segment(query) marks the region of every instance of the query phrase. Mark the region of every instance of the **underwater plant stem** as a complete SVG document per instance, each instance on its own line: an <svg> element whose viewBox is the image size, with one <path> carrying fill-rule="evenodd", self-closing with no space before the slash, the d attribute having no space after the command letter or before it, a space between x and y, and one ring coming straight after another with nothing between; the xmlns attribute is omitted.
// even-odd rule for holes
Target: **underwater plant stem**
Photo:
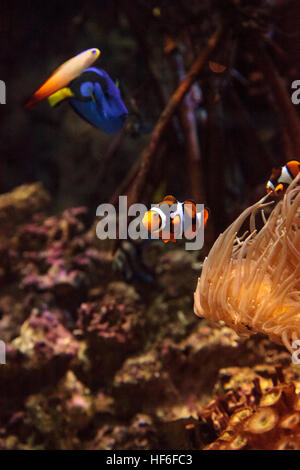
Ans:
<svg viewBox="0 0 300 470"><path fill-rule="evenodd" d="M251 157L246 159L245 164L248 168L247 176L249 183L254 185L263 180L265 176L274 163L270 154L259 137L256 129L247 110L233 87L229 87L225 98L237 123L241 126L241 131L247 147L245 150L245 156L249 154Z"/></svg>
<svg viewBox="0 0 300 470"><path fill-rule="evenodd" d="M208 194L208 202L209 206L214 208L213 224L215 233L219 233L223 231L225 226L225 209L224 198L219 196L224 193L224 156L226 151L224 139L223 116L223 105L219 89L219 78L213 78L208 85L207 104L207 113L208 149L207 147L208 157L207 188Z"/></svg>
<svg viewBox="0 0 300 470"><path fill-rule="evenodd" d="M280 135L282 144L283 152L286 161L293 160L294 157L292 156L294 155L293 146L289 136L288 131L284 125L282 124L280 132L281 136Z"/></svg>
<svg viewBox="0 0 300 470"><path fill-rule="evenodd" d="M102 164L99 172L96 177L96 187L98 188L105 178L110 165L113 159L127 134L127 124L126 122L122 129L118 133L110 142L108 147L101 159Z"/></svg>
<svg viewBox="0 0 300 470"><path fill-rule="evenodd" d="M278 73L271 58L259 39L253 36L253 41L251 41L251 49L252 47L254 57L258 65L269 85L273 95L278 104L278 108L281 112L283 122L286 122L286 128L288 131L291 142L293 146L293 158L297 159L300 151L300 123L299 118L288 93L281 78Z"/></svg>
<svg viewBox="0 0 300 470"><path fill-rule="evenodd" d="M161 106L164 107L167 101L167 96L161 84L158 71L157 70L152 59L152 52L147 42L145 35L144 29L140 27L141 23L140 20L136 17L134 8L132 8L132 2L129 0L122 0L122 6L128 22L136 38L136 40L145 58L152 82L156 90L157 95Z"/></svg>
<svg viewBox="0 0 300 470"><path fill-rule="evenodd" d="M122 3L124 12L128 22L135 36L138 45L145 59L151 81L157 97L160 108L160 110L165 108L168 102L168 95L162 83L159 71L156 66L152 50L148 42L143 27L142 29L140 19L136 15L135 9L133 9L130 0L123 0ZM179 132L178 123L174 118L171 123L170 130L173 134L171 138L179 140L178 137Z"/></svg>
<svg viewBox="0 0 300 470"><path fill-rule="evenodd" d="M167 105L161 114L151 136L149 144L143 152L141 158L141 165L136 179L130 192L130 204L138 201L144 185L147 174L151 167L151 163L157 151L167 129L171 119L185 96L196 79L218 44L222 36L223 31L221 27L210 37L205 48L198 57L190 69L182 83L178 87L171 97Z"/></svg>
<svg viewBox="0 0 300 470"><path fill-rule="evenodd" d="M197 126L191 90L184 98L180 107L179 110L180 119L185 139L185 155L187 162L188 177L191 196L197 202L205 202L205 196L201 166L201 154L197 130ZM176 58L176 62L179 81L182 82L186 76L182 55L177 53Z"/></svg>
<svg viewBox="0 0 300 470"><path fill-rule="evenodd" d="M125 194L132 183L138 172L141 160L139 157L134 163L128 172L126 176L121 182L112 196L109 202L110 204L115 205L118 203L118 199L120 195L124 195Z"/></svg>

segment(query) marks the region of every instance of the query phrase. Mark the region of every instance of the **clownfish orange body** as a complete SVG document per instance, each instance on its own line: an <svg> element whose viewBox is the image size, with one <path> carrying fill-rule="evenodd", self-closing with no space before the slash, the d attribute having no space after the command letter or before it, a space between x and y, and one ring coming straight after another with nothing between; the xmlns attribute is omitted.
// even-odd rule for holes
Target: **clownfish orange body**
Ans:
<svg viewBox="0 0 300 470"><path fill-rule="evenodd" d="M209 213L208 209L205 207L202 213L197 212L196 202L189 200L182 202L177 201L174 196L168 195L157 206L146 212L143 218L142 223L149 233L156 234L162 239L164 243L173 242L176 242L179 237L180 239L182 234L189 239L193 238L196 234L199 225L203 224L204 229L205 228ZM168 211L164 210L165 207ZM170 217L168 221L168 216Z"/></svg>
<svg viewBox="0 0 300 470"><path fill-rule="evenodd" d="M268 181L266 185L266 189L268 193L273 193L278 196L280 196L284 194L287 188L300 171L300 162L295 160L291 160L283 166L279 168L274 168Z"/></svg>

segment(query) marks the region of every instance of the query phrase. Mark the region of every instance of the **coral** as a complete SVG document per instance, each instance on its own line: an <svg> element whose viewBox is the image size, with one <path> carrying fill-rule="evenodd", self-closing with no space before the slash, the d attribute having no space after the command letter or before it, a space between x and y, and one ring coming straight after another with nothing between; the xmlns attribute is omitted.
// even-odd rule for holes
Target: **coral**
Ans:
<svg viewBox="0 0 300 470"><path fill-rule="evenodd" d="M185 337L196 326L197 322L196 317L190 315L193 303L190 293L194 286L196 277L201 270L202 265L197 259L197 253L193 252L187 252L181 249L171 247L167 252L160 244L155 244L149 247L147 253L151 262L154 266L156 277L156 283L157 295L153 295L148 299L147 317L153 328L156 337L158 332L161 338L170 337L170 331L173 338L179 341ZM161 314L157 315L158 310Z"/></svg>
<svg viewBox="0 0 300 470"><path fill-rule="evenodd" d="M84 435L89 433L89 426L92 420L96 416L105 416L111 414L113 399L103 394L92 395L89 389L79 381L72 371L68 371L55 387L48 387L47 393L40 393L29 395L26 399L24 405L24 411L12 417L9 422L8 427L10 434L18 428L18 432L28 444L35 449L41 448L41 444L49 449L75 449L81 447L81 441ZM5 448L9 448L12 434L3 440Z"/></svg>
<svg viewBox="0 0 300 470"><path fill-rule="evenodd" d="M97 258L97 252L87 246L88 242L79 238L79 235L84 232L85 226L83 222L87 211L83 208L77 208L64 211L61 216L34 221L35 223L27 224L21 227L18 239L19 245L25 252L25 256L26 264L18 266L22 277L22 287L28 291L34 289L42 291L49 290L54 290L57 295L63 296L71 293L75 290L82 289L85 283L84 269L88 269L93 260Z"/></svg>
<svg viewBox="0 0 300 470"><path fill-rule="evenodd" d="M15 337L19 335L20 329L21 326L26 317L26 309L21 299L18 299L17 296L7 295L3 295L0 299L0 323L1 339L7 343Z"/></svg>
<svg viewBox="0 0 300 470"><path fill-rule="evenodd" d="M249 450L253 449L272 450L288 450L300 448L300 389L299 372L292 367L285 369L260 365L253 369L247 368L240 369L234 368L222 371L223 383L225 378L225 389L229 390L226 394L214 399L200 414L200 419L207 423L211 430L211 435L215 434L219 437L203 449L208 450Z"/></svg>
<svg viewBox="0 0 300 470"><path fill-rule="evenodd" d="M93 398L88 388L78 381L74 374L69 370L66 375L60 382L55 390L50 391L47 395L43 394L30 395L27 399L25 403L24 424L30 425L36 435L34 440L38 441L38 436L43 436L46 441L48 448L55 448L58 442L61 449L75 448L80 446L80 441L77 436L80 431L87 427L92 418L94 413L93 406Z"/></svg>
<svg viewBox="0 0 300 470"><path fill-rule="evenodd" d="M54 314L48 311L36 311L34 310L29 318L23 324L20 331L20 336L13 340L12 345L26 357L26 367L34 369L42 367L46 364L51 364L51 361L55 361L55 367L59 367L59 361L63 362L68 361L76 355L78 346L77 342L71 333L62 325Z"/></svg>
<svg viewBox="0 0 300 470"><path fill-rule="evenodd" d="M276 206L260 231L255 229L255 213L264 207L265 198L244 211L238 218L216 241L204 263L202 274L199 280L195 294L195 313L199 316L208 318L215 321L223 321L241 335L248 335L252 333L259 332L266 334L273 340L284 345L292 352L291 342L300 337L300 229L299 222L300 188L297 177L288 189L283 199ZM250 236L238 238L237 235L248 217L250 217Z"/></svg>
<svg viewBox="0 0 300 470"><path fill-rule="evenodd" d="M0 364L0 449L201 449L215 441L220 433L205 416L205 404L212 396L229 394L238 387L248 396L253 387L256 371L255 366L263 361L271 368L278 363L285 368L291 357L284 348L258 335L243 339L225 325L215 329L205 320L199 321L192 313L192 295L196 279L202 267L198 254L185 252L180 246L164 247L157 243L149 244L143 253L146 263L156 275L152 285L138 281L125 282L120 273L113 271L113 257L106 242L95 239L95 231L89 227L84 208L70 209L50 217L34 208L26 221L20 219L13 237L4 235L1 240L5 261L0 298L0 338L6 341L6 364ZM285 382L296 380L291 370L285 377Z"/></svg>
<svg viewBox="0 0 300 470"><path fill-rule="evenodd" d="M29 317L22 325L20 331L20 336L16 337L6 348L6 364L0 368L0 377L2 392L0 400L1 402L1 417L4 421L10 416L15 408L21 406L24 400L28 394L33 393L58 381L68 369L72 359L76 357L78 350L78 343L70 331L68 331L54 314L48 311L42 311L34 310Z"/></svg>
<svg viewBox="0 0 300 470"><path fill-rule="evenodd" d="M1 237L14 235L16 227L17 226L28 221L32 214L42 211L48 207L50 203L50 196L46 190L43 187L41 183L37 183L29 185L23 185L16 188L12 192L0 195L0 213L1 233Z"/></svg>
<svg viewBox="0 0 300 470"><path fill-rule="evenodd" d="M161 408L165 405L170 406L178 401L178 393L172 382L166 369L163 367L158 355L155 351L151 351L145 354L135 357L131 357L125 361L122 367L115 375L113 383L114 388L113 393L116 403L116 407L120 416L131 414L134 410L148 413L155 414L157 406Z"/></svg>
<svg viewBox="0 0 300 470"><path fill-rule="evenodd" d="M18 255L18 232L21 227L28 222L34 215L40 214L47 209L50 203L50 196L41 183L35 183L37 184L25 185L18 187L9 193L0 195L0 219L1 223L0 238L0 254L1 258L0 277L0 282L1 288L8 281L14 278L17 269Z"/></svg>
<svg viewBox="0 0 300 470"><path fill-rule="evenodd" d="M88 302L81 305L78 311L77 332L82 335L88 343L87 354L90 358L92 367L95 367L95 381L100 382L110 379L128 355L136 351L140 347L143 340L143 319L142 310L139 297L134 288L122 282L116 282L108 284L106 292L98 302Z"/></svg>
<svg viewBox="0 0 300 470"><path fill-rule="evenodd" d="M88 449L95 450L112 450L116 449L121 450L132 450L157 449L158 445L152 420L150 416L142 414L137 414L132 420L129 426L121 425L114 426L106 425L99 430L93 442L89 445Z"/></svg>

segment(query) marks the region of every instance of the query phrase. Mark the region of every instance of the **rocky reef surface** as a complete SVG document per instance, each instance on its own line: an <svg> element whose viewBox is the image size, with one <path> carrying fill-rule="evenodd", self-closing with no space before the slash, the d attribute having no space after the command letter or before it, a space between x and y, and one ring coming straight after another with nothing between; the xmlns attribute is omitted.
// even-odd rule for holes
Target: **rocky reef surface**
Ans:
<svg viewBox="0 0 300 470"><path fill-rule="evenodd" d="M291 364L291 357L284 349L261 335L242 340L227 326L215 327L193 314L193 294L201 268L199 253L187 252L179 245L168 247L159 243L149 245L143 252L144 260L154 274L154 282L126 281L114 269L114 260L109 243L96 239L95 226L89 223L87 210L82 207L66 210L58 215L50 215L51 203L49 195L40 184L22 186L8 194L0 196L0 255L0 339L6 343L6 363L0 365L0 449L289 449L300 448L300 379L299 366Z"/></svg>

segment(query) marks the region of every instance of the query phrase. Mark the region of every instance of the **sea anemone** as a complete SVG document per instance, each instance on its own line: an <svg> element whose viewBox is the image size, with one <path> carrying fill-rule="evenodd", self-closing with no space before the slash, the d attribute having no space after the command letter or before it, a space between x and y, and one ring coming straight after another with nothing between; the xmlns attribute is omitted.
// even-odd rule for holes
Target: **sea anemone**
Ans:
<svg viewBox="0 0 300 470"><path fill-rule="evenodd" d="M282 200L277 203L266 221L263 209L271 204L267 196L248 208L219 236L204 263L203 270L194 295L194 310L197 315L218 322L223 321L241 336L257 333L267 334L272 340L285 346L292 352L292 342L300 337L300 194L300 173L290 185ZM238 236L246 221L249 221L250 231L240 237ZM260 230L256 229L257 217L260 214L264 224Z"/></svg>

